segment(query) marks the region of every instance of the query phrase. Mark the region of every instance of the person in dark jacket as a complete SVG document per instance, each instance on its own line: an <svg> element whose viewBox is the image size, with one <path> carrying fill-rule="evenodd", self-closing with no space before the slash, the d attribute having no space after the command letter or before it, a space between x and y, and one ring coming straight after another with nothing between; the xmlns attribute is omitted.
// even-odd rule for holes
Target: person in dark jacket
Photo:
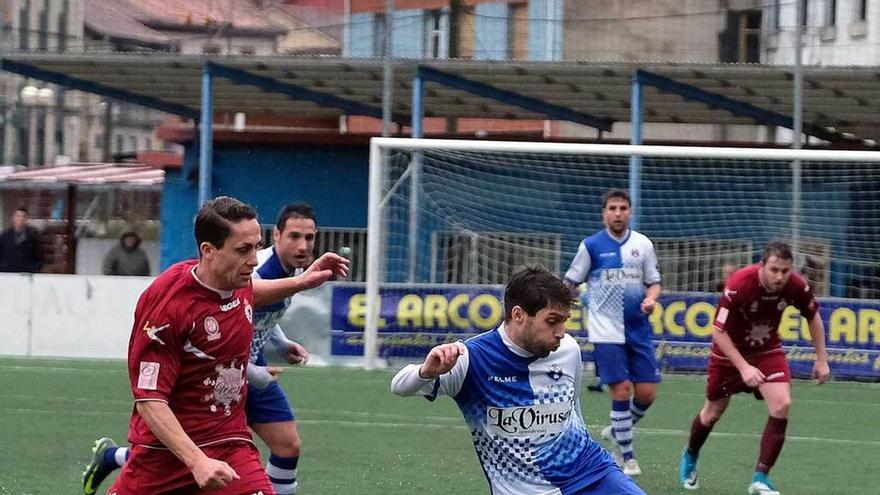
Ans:
<svg viewBox="0 0 880 495"><path fill-rule="evenodd" d="M0 234L0 272L12 272L35 273L41 271L43 262L39 233L33 228L27 225L28 213L27 208L19 207L15 211L12 217L12 226Z"/></svg>
<svg viewBox="0 0 880 495"><path fill-rule="evenodd" d="M141 276L150 276L150 266L148 257L144 250L140 247L141 239L139 235L133 231L129 231L122 235L118 244L111 248L105 256L102 266L103 275Z"/></svg>

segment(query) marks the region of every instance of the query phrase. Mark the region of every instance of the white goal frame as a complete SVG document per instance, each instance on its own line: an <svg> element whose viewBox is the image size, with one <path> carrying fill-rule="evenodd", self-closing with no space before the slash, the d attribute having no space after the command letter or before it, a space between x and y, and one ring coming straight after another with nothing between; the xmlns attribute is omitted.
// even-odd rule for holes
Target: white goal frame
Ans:
<svg viewBox="0 0 880 495"><path fill-rule="evenodd" d="M750 160L768 160L797 163L801 161L845 162L876 162L880 166L880 151L862 151L762 148L736 148L720 147L590 144L429 139L395 138L378 138L371 138L369 160L368 228L366 275L366 288L367 310L364 334L364 364L367 369L378 367L378 331L380 270L382 266L382 241L386 234L383 230L383 207L386 199L383 195L383 182L387 152L393 149L415 151L436 149L456 151L499 152L558 155L594 155L631 157L631 175L639 170L639 157L663 158L704 158ZM410 180L417 182L419 178L418 166L409 171ZM796 165L793 170L800 170Z"/></svg>

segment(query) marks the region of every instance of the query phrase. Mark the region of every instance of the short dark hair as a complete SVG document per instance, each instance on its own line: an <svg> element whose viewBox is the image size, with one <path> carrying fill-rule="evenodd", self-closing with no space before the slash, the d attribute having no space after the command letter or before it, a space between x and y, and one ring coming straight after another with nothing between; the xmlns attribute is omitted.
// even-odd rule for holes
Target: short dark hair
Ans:
<svg viewBox="0 0 880 495"><path fill-rule="evenodd" d="M287 220L291 218L298 218L311 219L317 224L314 208L309 203L298 203L294 204L288 204L280 211L277 218L276 227L282 233L286 225Z"/></svg>
<svg viewBox="0 0 880 495"><path fill-rule="evenodd" d="M30 214L29 213L26 207L22 206L20 206L15 209L15 212L21 212L25 214L26 215Z"/></svg>
<svg viewBox="0 0 880 495"><path fill-rule="evenodd" d="M793 260L793 253L789 244L779 241L772 241L765 248L762 257L762 263L766 263L771 256L775 256L781 260Z"/></svg>
<svg viewBox="0 0 880 495"><path fill-rule="evenodd" d="M527 265L513 274L506 287L504 296L505 322L510 319L514 306L521 306L529 316L533 316L542 309L549 306L571 307L577 301L577 293L569 287L558 277L540 265Z"/></svg>
<svg viewBox="0 0 880 495"><path fill-rule="evenodd" d="M631 198L629 194L626 190L618 188L612 188L605 192L603 196L603 209L606 207L608 202L612 199L618 198L625 200L631 208Z"/></svg>
<svg viewBox="0 0 880 495"><path fill-rule="evenodd" d="M195 239L198 247L204 242L209 242L219 249L222 248L231 231L230 224L245 220L251 220L258 217L254 208L232 197L222 196L205 203L200 209L196 217L194 228Z"/></svg>

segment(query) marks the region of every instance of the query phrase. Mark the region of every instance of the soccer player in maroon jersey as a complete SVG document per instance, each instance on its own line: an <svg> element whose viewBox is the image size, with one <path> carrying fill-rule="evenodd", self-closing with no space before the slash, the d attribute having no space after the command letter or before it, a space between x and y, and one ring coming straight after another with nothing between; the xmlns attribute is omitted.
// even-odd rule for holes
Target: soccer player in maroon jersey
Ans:
<svg viewBox="0 0 880 495"><path fill-rule="evenodd" d="M754 495L780 495L767 476L783 447L791 402L790 371L777 331L784 309L790 305L795 306L807 320L816 354L811 376L820 384L827 380L830 372L825 345L825 327L818 310L818 304L808 284L799 275L792 273L793 256L790 246L781 242L772 242L765 247L761 263L745 267L737 271L728 279L720 298L714 322L713 345L707 372L707 399L698 415L693 419L688 445L681 456L680 481L685 489L698 489L696 466L700 449L729 404L732 395L741 392L752 392L766 402L769 415L761 440L759 458L748 492Z"/></svg>
<svg viewBox="0 0 880 495"><path fill-rule="evenodd" d="M274 494L247 427L244 410L246 387L245 375L253 329L253 307L281 300L303 290L316 287L333 277L347 274L347 260L332 253L325 254L299 277L251 281L262 234L253 208L235 199L222 196L205 204L199 211L194 227L200 260L177 263L165 271L147 288L138 301L129 349L128 367L135 404L129 427L130 457L107 494L116 495L153 494L195 494L207 490L226 495Z"/></svg>

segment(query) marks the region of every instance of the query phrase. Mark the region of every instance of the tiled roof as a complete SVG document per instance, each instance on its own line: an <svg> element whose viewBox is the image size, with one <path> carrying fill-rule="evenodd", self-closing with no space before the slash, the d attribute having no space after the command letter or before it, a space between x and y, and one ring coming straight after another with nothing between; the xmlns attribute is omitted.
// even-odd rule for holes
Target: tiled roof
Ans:
<svg viewBox="0 0 880 495"><path fill-rule="evenodd" d="M109 37L159 45L165 45L170 43L170 39L160 32L146 26L137 19L144 14L125 1L91 0L85 0L85 26L93 31Z"/></svg>
<svg viewBox="0 0 880 495"><path fill-rule="evenodd" d="M21 188L48 187L72 184L83 186L98 186L120 188L150 188L161 187L164 182L165 171L156 168L139 164L133 165L107 164L72 164L64 166L31 168L10 171L11 167L0 167L0 187L9 188Z"/></svg>

